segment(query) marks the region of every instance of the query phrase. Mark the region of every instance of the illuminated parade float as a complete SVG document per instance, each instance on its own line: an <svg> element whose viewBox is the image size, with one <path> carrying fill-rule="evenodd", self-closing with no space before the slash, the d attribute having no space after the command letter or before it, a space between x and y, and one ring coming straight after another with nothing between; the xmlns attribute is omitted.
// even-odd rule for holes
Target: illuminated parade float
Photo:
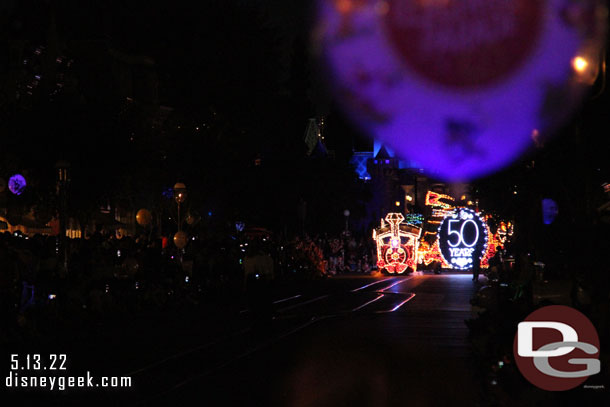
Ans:
<svg viewBox="0 0 610 407"><path fill-rule="evenodd" d="M472 268L474 260L479 261L487 254L489 229L486 223L474 210L466 208L457 208L452 212L445 216L438 229L438 238L440 253L445 265L455 269L464 270Z"/></svg>
<svg viewBox="0 0 610 407"><path fill-rule="evenodd" d="M381 222L381 226L373 230L373 238L376 242L377 250L377 265L379 269L391 273L401 274L408 270L417 271L417 264L427 266L432 265L446 269L463 270L470 270L476 258L483 269L489 267L489 261L497 252L503 248L513 231L512 223L503 221L495 223L493 217L470 208L458 205L451 196L429 191L426 197L426 206L430 207L430 215L426 218L419 214L410 214L390 213ZM494 233L489 224L496 224Z"/></svg>
<svg viewBox="0 0 610 407"><path fill-rule="evenodd" d="M404 223L405 217L400 213L389 213L385 218L381 220L381 225L373 231L373 238L376 242L377 248L377 265L380 271L384 269L388 272L400 274L405 272L409 268L415 272L417 265L417 253L422 229L414 225L410 224Z"/></svg>

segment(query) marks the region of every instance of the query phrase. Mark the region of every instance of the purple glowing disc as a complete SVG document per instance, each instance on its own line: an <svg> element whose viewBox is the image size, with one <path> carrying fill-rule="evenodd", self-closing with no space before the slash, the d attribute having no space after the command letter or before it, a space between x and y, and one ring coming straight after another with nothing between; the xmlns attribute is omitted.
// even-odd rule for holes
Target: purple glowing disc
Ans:
<svg viewBox="0 0 610 407"><path fill-rule="evenodd" d="M319 0L318 26L315 32L316 47L330 70L331 83L339 99L354 121L405 159L416 161L432 175L449 180L467 180L493 172L511 163L524 151L568 117L586 86L595 81L600 54L601 40L605 33L605 8L599 0L467 0Z"/></svg>
<svg viewBox="0 0 610 407"><path fill-rule="evenodd" d="M25 178L21 175L20 174L16 174L9 178L8 187L11 192L16 195L21 195L24 190L26 186L26 182Z"/></svg>

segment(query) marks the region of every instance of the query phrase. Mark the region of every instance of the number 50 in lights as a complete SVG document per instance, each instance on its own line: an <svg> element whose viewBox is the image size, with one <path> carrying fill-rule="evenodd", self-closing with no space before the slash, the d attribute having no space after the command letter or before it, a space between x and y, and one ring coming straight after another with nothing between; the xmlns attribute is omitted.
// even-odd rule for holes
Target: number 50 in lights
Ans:
<svg viewBox="0 0 610 407"><path fill-rule="evenodd" d="M461 226L459 228L459 232L455 229L452 230L452 226L456 223L460 224L460 220L452 219L449 222L449 229L448 233L450 236L454 234L458 237L457 243L453 244L449 240L448 242L449 246L454 247L464 245L469 248L474 246L477 242L479 237L479 228L477 224L471 219L461 222ZM469 224L474 226L475 235L470 244L466 243L464 236L465 228Z"/></svg>
<svg viewBox="0 0 610 407"><path fill-rule="evenodd" d="M441 223L438 230L439 247L441 255L445 263L450 267L462 270L472 268L473 258L481 259L484 255L487 249L487 243L489 231L487 224L475 211L467 208L458 208L446 216Z"/></svg>

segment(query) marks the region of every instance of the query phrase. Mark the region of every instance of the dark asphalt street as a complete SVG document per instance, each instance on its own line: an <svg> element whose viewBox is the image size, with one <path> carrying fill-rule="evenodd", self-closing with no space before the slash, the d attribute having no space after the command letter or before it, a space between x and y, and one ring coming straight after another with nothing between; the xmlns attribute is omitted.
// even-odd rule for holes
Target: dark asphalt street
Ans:
<svg viewBox="0 0 610 407"><path fill-rule="evenodd" d="M13 389L3 400L16 402L8 405L83 406L178 406L191 404L209 406L502 406L545 406L598 405L604 393L580 388L566 394L540 391L526 381L514 370L502 380L506 386L490 386L489 367L475 355L465 320L474 317L469 300L480 285L471 282L471 275L446 272L439 275L424 273L398 277L342 276L279 286L274 289L274 318L269 325L258 326L240 298L229 296L186 313L174 312L136 317L130 316L63 332L52 340L21 346L17 344L3 351L9 361L8 353L29 354L67 353L69 360L66 376L76 376L88 371L97 376L130 376L133 387L120 389L70 389L63 392L44 390Z"/></svg>
<svg viewBox="0 0 610 407"><path fill-rule="evenodd" d="M469 274L426 275L404 277L362 278L333 278L312 292L295 293L287 297L276 299L276 317L269 331L241 330L223 340L213 342L134 375L134 379L158 390L143 399L133 400L142 404L179 405L194 400L203 405L279 405L283 406L396 405L440 406L455 403L462 405L476 405L476 385L464 320L471 317L469 300L475 289Z"/></svg>
<svg viewBox="0 0 610 407"><path fill-rule="evenodd" d="M342 276L278 288L274 292L274 318L269 326L257 327L242 300L228 298L225 304L180 318L175 317L130 319L118 324L93 326L78 332L68 332L54 341L23 349L13 348L9 353L67 353L70 360L68 375L77 375L88 370L97 375L131 376L133 385L130 389L75 389L64 392L34 391L23 389L11 390L10 398L29 405L182 405L195 400L198 405L283 406L360 406L401 405L433 406L477 404L477 383L464 320L471 317L470 299L476 288L469 274L417 274L401 277Z"/></svg>

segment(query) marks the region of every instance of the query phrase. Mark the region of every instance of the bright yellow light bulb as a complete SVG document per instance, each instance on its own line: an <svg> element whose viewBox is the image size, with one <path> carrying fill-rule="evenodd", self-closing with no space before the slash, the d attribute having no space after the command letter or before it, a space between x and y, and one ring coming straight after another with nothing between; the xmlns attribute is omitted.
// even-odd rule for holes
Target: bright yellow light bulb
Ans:
<svg viewBox="0 0 610 407"><path fill-rule="evenodd" d="M572 66L575 71L579 73L583 73L587 68L589 64L588 65L588 61L585 58L578 56L572 60Z"/></svg>

